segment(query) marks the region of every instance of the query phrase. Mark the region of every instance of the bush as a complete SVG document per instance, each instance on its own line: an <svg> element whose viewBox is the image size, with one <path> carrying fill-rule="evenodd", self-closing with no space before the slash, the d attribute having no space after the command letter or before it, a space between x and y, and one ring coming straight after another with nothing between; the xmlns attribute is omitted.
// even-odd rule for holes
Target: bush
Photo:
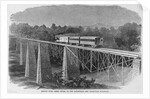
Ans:
<svg viewBox="0 0 150 99"><path fill-rule="evenodd" d="M53 81L56 83L57 87L63 86L69 88L91 88L93 85L95 81L95 79L91 78L91 80L87 80L86 76L82 77L74 77L69 80L63 80L62 77L62 72L57 72L59 73L54 73L53 76Z"/></svg>

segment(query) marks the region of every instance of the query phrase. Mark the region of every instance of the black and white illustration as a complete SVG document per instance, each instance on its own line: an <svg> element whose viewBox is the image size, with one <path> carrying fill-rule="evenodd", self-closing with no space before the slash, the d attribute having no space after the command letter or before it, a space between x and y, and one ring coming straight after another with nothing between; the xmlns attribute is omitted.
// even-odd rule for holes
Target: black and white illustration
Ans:
<svg viewBox="0 0 150 99"><path fill-rule="evenodd" d="M33 92L52 91L58 90L59 91L64 90L64 92L67 90L75 91L78 90L88 91L93 90L107 90L108 92L112 90L122 90L121 94L122 93L142 93L142 58L141 60L142 52L142 44L141 40L142 36L142 8L140 4L113 4L109 5L105 4L104 5L76 4L42 4L38 5L34 4L10 4L7 6L8 12L9 44L9 75L8 92L10 93L20 91L20 93L24 93L25 91L30 90L29 93L33 91Z"/></svg>

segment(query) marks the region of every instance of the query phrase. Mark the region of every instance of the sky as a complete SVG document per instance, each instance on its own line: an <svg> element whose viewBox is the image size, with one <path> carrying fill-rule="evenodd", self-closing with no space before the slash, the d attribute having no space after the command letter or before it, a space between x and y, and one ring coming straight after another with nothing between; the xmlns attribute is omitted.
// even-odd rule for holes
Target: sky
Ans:
<svg viewBox="0 0 150 99"><path fill-rule="evenodd" d="M22 11L23 11L28 8L32 8L42 6L48 6L46 5L40 4L42 5L38 4L22 4L24 5L20 4L10 4L12 5L8 5L7 12L8 10L8 21L12 13L13 14L17 12ZM123 4L121 5L117 5L125 8L127 8L129 10L135 11L137 14L138 12L138 14L142 19L142 9L141 5L137 4ZM11 24L11 22L10 22L7 24Z"/></svg>
<svg viewBox="0 0 150 99"><path fill-rule="evenodd" d="M35 5L31 4L18 5L20 4L17 5L15 4L13 5L8 5L8 14L10 15L17 12L22 11L23 11L28 8L39 7L39 6L43 6L45 5L33 4ZM117 5L125 8L128 8L126 9L130 10L134 11L138 13L141 18L142 14L142 12L141 14L142 10L142 7L138 4L133 4L135 5L131 4L133 5L129 4L125 4L121 5Z"/></svg>
<svg viewBox="0 0 150 99"><path fill-rule="evenodd" d="M138 4L139 5L136 4L134 5L118 5L120 6L128 9L129 10L135 11L137 14L138 12L138 14L142 19L142 6Z"/></svg>

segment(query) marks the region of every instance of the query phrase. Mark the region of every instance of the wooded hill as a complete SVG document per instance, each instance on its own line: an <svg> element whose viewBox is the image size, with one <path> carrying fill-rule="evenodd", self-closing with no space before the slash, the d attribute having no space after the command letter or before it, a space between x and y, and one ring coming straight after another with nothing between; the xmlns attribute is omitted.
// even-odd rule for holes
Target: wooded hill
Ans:
<svg viewBox="0 0 150 99"><path fill-rule="evenodd" d="M39 25L31 26L26 23L21 23L17 24L13 23L10 27L10 32L13 34L15 34L22 37L25 37L37 39L49 41L55 41L55 35L64 35L68 34L70 35L87 36L99 36L104 38L104 46L102 47L109 48L118 49L132 51L138 51L138 50L141 45L141 25L139 25L135 23L127 23L122 26L121 26L116 29L113 27L107 28L103 27L99 29L97 27L93 29L94 28L85 28L81 26L76 27L68 26L63 26L63 27L59 25L59 26L52 24L51 27L46 27L45 25L37 26Z"/></svg>

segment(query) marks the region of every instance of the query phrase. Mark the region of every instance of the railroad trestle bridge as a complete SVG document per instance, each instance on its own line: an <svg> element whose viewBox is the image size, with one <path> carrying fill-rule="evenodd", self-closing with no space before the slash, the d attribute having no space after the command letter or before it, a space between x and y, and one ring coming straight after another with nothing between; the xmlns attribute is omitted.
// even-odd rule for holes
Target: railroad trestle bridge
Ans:
<svg viewBox="0 0 150 99"><path fill-rule="evenodd" d="M63 79L67 80L71 77L75 77L80 76L81 71L85 71L90 73L97 72L102 72L106 71L107 73L107 80L111 79L110 78L110 69L114 71L114 72L121 80L122 84L124 84L124 76L127 74L124 74L124 68L129 68L134 69L134 62L138 60L138 68L137 72L140 73L141 71L141 57L139 53L135 52L125 51L112 49L104 48L98 48L86 47L74 45L65 44L52 42L25 38L18 37L13 35L10 35L10 43L13 42L13 44L9 46L14 46L17 48L14 50L19 50L20 60L19 59L20 65L25 65L25 77L28 77L35 78L36 83L41 84L47 81L47 76L49 79L52 75L51 63L56 57L57 63L59 60L62 66L63 78ZM120 71L116 69L117 67L121 68Z"/></svg>

